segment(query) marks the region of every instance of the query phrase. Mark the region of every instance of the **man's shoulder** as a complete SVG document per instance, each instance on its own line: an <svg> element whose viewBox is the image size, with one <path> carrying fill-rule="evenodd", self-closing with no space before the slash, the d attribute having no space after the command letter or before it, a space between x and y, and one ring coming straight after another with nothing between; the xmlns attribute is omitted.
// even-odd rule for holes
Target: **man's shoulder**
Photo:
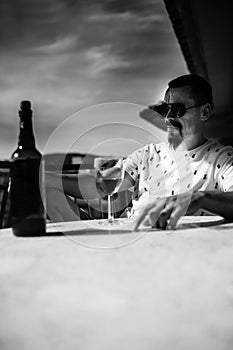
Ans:
<svg viewBox="0 0 233 350"><path fill-rule="evenodd" d="M203 156L204 158L208 157L209 161L211 161L212 165L215 162L220 162L224 163L227 162L232 161L233 155L233 147L230 145L224 145L223 143L214 141L209 141L203 151L204 152Z"/></svg>
<svg viewBox="0 0 233 350"><path fill-rule="evenodd" d="M208 141L205 147L208 152L220 153L229 152L233 152L233 146L231 145L224 145L223 143L215 141Z"/></svg>

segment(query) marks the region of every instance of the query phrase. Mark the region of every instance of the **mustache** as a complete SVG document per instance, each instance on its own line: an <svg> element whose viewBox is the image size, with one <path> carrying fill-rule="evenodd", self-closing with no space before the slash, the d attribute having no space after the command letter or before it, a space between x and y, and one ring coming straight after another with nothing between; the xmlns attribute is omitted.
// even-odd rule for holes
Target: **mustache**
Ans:
<svg viewBox="0 0 233 350"><path fill-rule="evenodd" d="M182 129L182 125L180 123L177 119L170 119L165 123L168 125L170 125L176 128L179 128L180 131Z"/></svg>

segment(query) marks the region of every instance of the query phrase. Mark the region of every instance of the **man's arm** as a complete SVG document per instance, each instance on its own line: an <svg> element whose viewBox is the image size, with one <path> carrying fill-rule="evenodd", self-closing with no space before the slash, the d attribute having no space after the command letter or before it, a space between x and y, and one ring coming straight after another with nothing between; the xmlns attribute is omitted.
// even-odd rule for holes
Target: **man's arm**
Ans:
<svg viewBox="0 0 233 350"><path fill-rule="evenodd" d="M135 222L134 229L137 229L140 225L142 223L147 226L156 226L165 229L174 229L181 216L194 214L199 209L205 210L229 220L233 220L233 188L230 192L199 191L191 193L187 193L177 196L173 196L157 200L150 203L140 212Z"/></svg>
<svg viewBox="0 0 233 350"><path fill-rule="evenodd" d="M225 218L226 219L233 220L233 189L230 190L232 191L226 192L221 192L209 191L203 192L203 195L201 203L201 209L203 209L211 212L217 215L219 215Z"/></svg>

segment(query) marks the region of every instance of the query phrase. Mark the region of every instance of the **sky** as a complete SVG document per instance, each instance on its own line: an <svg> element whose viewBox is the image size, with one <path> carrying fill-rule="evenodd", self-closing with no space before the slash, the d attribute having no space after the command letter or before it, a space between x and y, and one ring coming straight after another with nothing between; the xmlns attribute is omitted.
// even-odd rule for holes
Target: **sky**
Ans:
<svg viewBox="0 0 233 350"><path fill-rule="evenodd" d="M42 153L62 152L68 149L77 152L87 152L94 151L126 154L151 139L151 133L161 140L165 134L140 117L140 110L150 104L162 99L168 81L178 75L187 73L187 68L185 63L162 0L5 0L1 0L0 7L0 159L8 158L16 147L18 131L18 109L21 100L31 100L34 118L34 130L38 148ZM130 125L127 136L123 131L125 124ZM141 129L147 130L142 138ZM119 139L118 144L114 143L114 139ZM95 139L95 148L92 144Z"/></svg>

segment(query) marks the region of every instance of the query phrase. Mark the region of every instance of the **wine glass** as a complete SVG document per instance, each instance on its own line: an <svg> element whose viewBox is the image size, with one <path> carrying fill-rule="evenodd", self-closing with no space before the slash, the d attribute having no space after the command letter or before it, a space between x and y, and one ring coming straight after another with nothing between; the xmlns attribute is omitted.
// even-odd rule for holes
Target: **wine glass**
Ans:
<svg viewBox="0 0 233 350"><path fill-rule="evenodd" d="M116 224L120 224L120 222L114 219L114 214L111 208L111 196L116 193L120 186L122 182L124 177L123 164L123 159L119 158L111 157L98 157L94 159L94 163L95 175L97 187L104 193L108 196L108 220L106 221L100 222L100 224L111 225Z"/></svg>

